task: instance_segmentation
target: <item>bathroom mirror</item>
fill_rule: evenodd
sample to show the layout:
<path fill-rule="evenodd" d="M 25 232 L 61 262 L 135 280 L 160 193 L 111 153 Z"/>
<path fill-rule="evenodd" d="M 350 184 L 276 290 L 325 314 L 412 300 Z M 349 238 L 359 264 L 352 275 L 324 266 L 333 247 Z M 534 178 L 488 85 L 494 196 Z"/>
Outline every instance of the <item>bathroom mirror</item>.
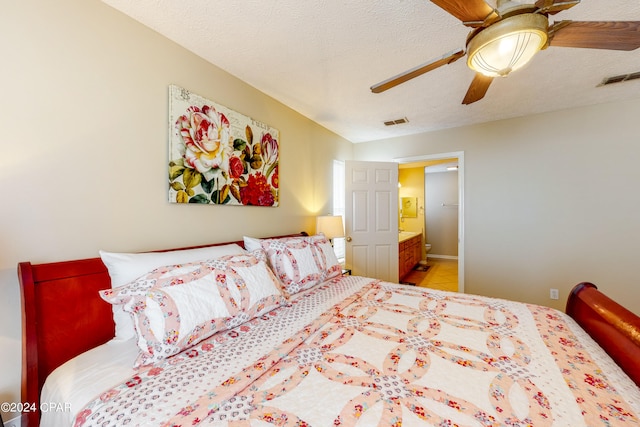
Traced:
<path fill-rule="evenodd" d="M 401 200 L 402 216 L 405 218 L 417 218 L 417 197 L 402 197 Z"/>

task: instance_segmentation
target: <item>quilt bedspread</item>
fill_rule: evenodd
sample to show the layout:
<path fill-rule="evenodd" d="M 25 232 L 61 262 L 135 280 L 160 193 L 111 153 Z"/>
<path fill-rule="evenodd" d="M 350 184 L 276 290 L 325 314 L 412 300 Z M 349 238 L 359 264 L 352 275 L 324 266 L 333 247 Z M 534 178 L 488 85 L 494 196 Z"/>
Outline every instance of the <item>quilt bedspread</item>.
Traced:
<path fill-rule="evenodd" d="M 349 276 L 333 279 L 302 294 L 287 307 L 280 308 L 229 331 L 223 332 L 161 363 L 141 369 L 135 376 L 99 396 L 76 416 L 76 426 L 118 425 L 167 426 L 218 425 L 223 426 L 454 426 L 586 426 L 639 425 L 640 391 L 570 318 L 554 309 L 490 298 L 429 290 Z"/>

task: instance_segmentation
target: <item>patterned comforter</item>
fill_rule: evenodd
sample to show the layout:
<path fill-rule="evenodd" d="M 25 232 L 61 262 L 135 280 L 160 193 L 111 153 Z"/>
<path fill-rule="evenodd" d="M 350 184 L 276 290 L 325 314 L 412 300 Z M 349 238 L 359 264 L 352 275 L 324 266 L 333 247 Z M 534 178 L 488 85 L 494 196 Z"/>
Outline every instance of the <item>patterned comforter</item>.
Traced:
<path fill-rule="evenodd" d="M 120 385 L 101 394 L 76 416 L 76 426 L 118 425 L 163 426 L 217 425 L 224 426 L 536 426 L 589 426 L 640 425 L 640 390 L 567 315 L 549 308 L 489 298 L 430 290 L 347 276 L 328 281 L 296 296 L 289 307 L 280 308 L 229 331 L 220 333 L 159 364 L 146 367 Z"/>

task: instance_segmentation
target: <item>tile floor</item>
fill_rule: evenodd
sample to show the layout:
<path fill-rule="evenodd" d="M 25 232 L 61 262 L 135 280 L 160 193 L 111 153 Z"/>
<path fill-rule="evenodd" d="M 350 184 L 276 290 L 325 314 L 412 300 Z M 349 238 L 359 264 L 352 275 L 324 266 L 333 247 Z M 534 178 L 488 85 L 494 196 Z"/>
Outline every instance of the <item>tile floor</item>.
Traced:
<path fill-rule="evenodd" d="M 405 277 L 403 281 L 414 283 L 418 286 L 449 291 L 458 291 L 458 262 L 454 259 L 429 258 L 428 263 L 429 269 L 425 272 L 414 270 Z"/>

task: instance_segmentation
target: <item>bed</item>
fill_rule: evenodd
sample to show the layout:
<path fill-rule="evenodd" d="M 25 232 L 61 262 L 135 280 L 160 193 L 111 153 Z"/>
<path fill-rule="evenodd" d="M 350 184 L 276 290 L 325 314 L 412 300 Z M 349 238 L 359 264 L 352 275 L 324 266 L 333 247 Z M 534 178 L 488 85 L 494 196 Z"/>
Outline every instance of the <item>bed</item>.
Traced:
<path fill-rule="evenodd" d="M 213 425 L 228 426 L 406 426 L 421 425 L 517 426 L 534 425 L 591 426 L 640 425 L 640 319 L 586 282 L 576 285 L 568 299 L 565 313 L 545 307 L 486 297 L 437 291 L 342 274 L 324 237 L 300 234 L 187 248 L 191 251 L 225 248 L 218 257 L 196 262 L 172 257 L 180 250 L 153 252 L 167 256 L 140 278 L 121 286 L 114 283 L 123 280 L 104 257 L 41 264 L 19 263 L 18 270 L 22 295 L 23 329 L 23 425 L 64 426 L 120 425 L 161 426 Z M 176 292 L 186 284 L 214 277 L 221 306 L 206 306 L 202 298 L 189 299 Z M 124 308 L 133 323 L 134 336 L 119 339 L 115 308 Z M 224 310 L 226 318 L 197 319 L 184 311 L 185 300 L 192 302 L 198 315 L 209 310 Z M 172 324 L 172 340 L 155 342 L 150 331 L 164 328 L 165 339 Z M 243 252 L 226 253 L 233 244 Z M 160 286 L 159 297 L 148 297 Z"/>

